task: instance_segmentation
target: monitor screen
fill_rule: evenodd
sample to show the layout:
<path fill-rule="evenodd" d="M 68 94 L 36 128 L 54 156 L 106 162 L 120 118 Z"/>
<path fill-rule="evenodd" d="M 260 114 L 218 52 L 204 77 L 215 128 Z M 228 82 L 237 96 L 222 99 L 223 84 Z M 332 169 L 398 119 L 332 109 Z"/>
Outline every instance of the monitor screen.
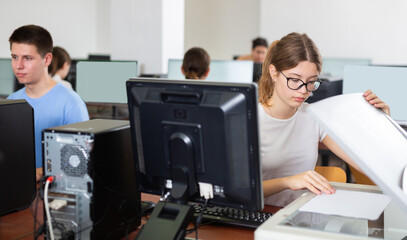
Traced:
<path fill-rule="evenodd" d="M 311 103 L 316 102 L 323 99 L 337 95 L 338 95 L 342 94 L 343 90 L 343 80 L 340 78 L 320 78 L 321 82 L 321 84 L 317 90 L 311 93 L 309 97 L 306 101 L 306 102 Z"/>
<path fill-rule="evenodd" d="M 136 61 L 113 61 L 105 62 L 99 61 L 95 62 L 89 61 L 79 61 L 76 66 L 77 77 L 76 78 L 76 91 L 82 98 L 86 102 L 111 103 L 127 103 L 125 83 L 129 78 L 138 76 L 138 65 Z"/>
<path fill-rule="evenodd" d="M 352 65 L 360 65 L 364 66 L 371 65 L 371 59 L 357 58 L 323 58 L 322 70 L 322 74 L 325 76 L 330 77 L 328 76 L 337 77 L 342 77 L 344 76 L 344 72 L 345 66 Z"/>
<path fill-rule="evenodd" d="M 204 198 L 199 195 L 199 182 L 212 184 L 214 197 L 209 200 L 209 204 L 254 210 L 263 209 L 262 178 L 261 179 L 257 111 L 257 85 L 253 83 L 248 84 L 200 81 L 137 78 L 127 81 L 128 102 L 135 162 L 138 178 L 139 188 L 143 192 L 161 195 L 180 186 L 187 187 L 187 201 L 203 202 Z"/>
<path fill-rule="evenodd" d="M 87 61 L 83 59 L 71 59 L 71 65 L 68 74 L 64 79 L 70 83 L 71 83 L 73 90 L 76 91 L 76 87 L 77 69 L 77 63 L 80 61 Z"/>
<path fill-rule="evenodd" d="M 406 100 L 403 98 L 407 84 L 406 78 L 407 74 L 407 67 L 392 67 L 370 66 L 347 66 L 345 69 L 345 73 L 343 83 L 343 94 L 352 93 L 363 92 L 370 88 L 377 96 L 390 106 L 391 115 L 393 119 L 401 121 L 407 121 Z"/>
<path fill-rule="evenodd" d="M 222 60 L 211 60 L 209 68 L 210 68 L 208 76 L 206 80 L 210 81 L 229 82 L 235 82 L 248 83 L 253 82 L 253 61 L 244 61 Z M 183 59 L 169 59 L 168 66 L 168 79 L 177 79 L 182 80 L 186 78 L 182 73 L 181 68 Z"/>
<path fill-rule="evenodd" d="M 253 68 L 253 82 L 259 82 L 260 79 L 262 75 L 262 67 L 263 63 L 255 62 L 254 61 Z"/>
<path fill-rule="evenodd" d="M 14 91 L 14 73 L 11 64 L 11 59 L 0 59 L 0 95 L 7 96 L 13 93 Z"/>

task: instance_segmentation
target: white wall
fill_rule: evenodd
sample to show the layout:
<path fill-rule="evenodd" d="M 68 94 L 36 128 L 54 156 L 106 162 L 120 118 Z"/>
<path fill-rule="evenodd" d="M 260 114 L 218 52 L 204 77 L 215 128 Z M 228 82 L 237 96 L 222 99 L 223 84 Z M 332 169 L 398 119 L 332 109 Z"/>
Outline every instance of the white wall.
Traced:
<path fill-rule="evenodd" d="M 185 0 L 185 51 L 192 47 L 199 46 L 207 50 L 212 59 L 232 59 L 233 55 L 249 54 L 251 51 L 251 40 L 255 38 L 259 35 L 260 28 L 259 19 L 259 0 Z"/>
<path fill-rule="evenodd" d="M 281 37 L 292 31 L 306 32 L 317 43 L 324 57 L 353 57 L 372 58 L 375 64 L 407 64 L 407 1 L 401 0 L 343 0 L 339 1 L 313 0 L 185 0 L 185 31 L 183 52 L 194 46 L 204 47 L 214 59 L 231 59 L 234 54 L 244 54 L 250 52 L 251 40 L 258 35 L 266 37 L 270 41 Z M 126 29 L 133 32 L 132 25 L 125 21 L 116 20 L 122 18 L 136 18 L 139 11 L 152 18 L 143 20 L 146 26 L 152 21 L 162 17 L 155 15 L 162 10 L 153 11 L 144 9 L 142 5 L 151 4 L 155 1 L 127 0 L 36 0 L 1 1 L 0 12 L 0 57 L 10 57 L 8 38 L 14 29 L 24 24 L 38 24 L 48 29 L 53 36 L 56 45 L 60 45 L 67 49 L 73 58 L 86 58 L 89 53 L 106 53 L 114 55 L 131 50 L 132 46 L 113 43 L 112 39 L 117 39 L 116 29 Z M 162 44 L 155 41 L 155 37 L 150 37 L 147 32 L 141 32 L 138 36 L 142 45 L 149 49 L 162 48 Z M 117 14 L 112 16 L 115 8 L 122 9 Z M 123 9 L 123 1 L 132 4 Z M 180 54 L 163 53 L 169 56 Z M 146 73 L 157 73 L 154 69 Z M 159 59 L 159 66 L 164 64 Z"/>
<path fill-rule="evenodd" d="M 71 0 L 67 1 L 59 0 L 39 0 L 35 1 L 27 0 L 13 0 L 11 1 L 1 1 L 0 8 L 0 57 L 10 57 L 10 51 L 8 39 L 14 30 L 22 25 L 31 24 L 36 24 L 44 27 L 53 35 L 54 44 L 62 46 L 70 53 L 71 57 L 78 58 L 86 58 L 89 52 L 107 52 L 110 50 L 104 48 L 108 45 L 102 41 L 107 37 L 104 32 L 98 30 L 104 28 L 103 24 L 98 25 L 98 6 L 108 0 Z"/>
<path fill-rule="evenodd" d="M 184 34 L 185 24 L 184 11 L 185 7 L 184 0 L 162 0 L 162 13 L 163 11 L 162 20 L 162 39 L 161 43 L 162 47 L 162 73 L 168 73 L 168 59 L 173 58 L 183 58 L 184 52 Z"/>
<path fill-rule="evenodd" d="M 184 21 L 183 13 L 184 7 L 184 0 L 116 0 L 111 2 L 111 37 L 112 59 L 127 60 L 138 60 L 140 64 L 140 73 L 167 73 L 168 58 L 172 58 L 182 56 L 183 51 Z"/>
<path fill-rule="evenodd" d="M 68 1 L 56 0 L 41 0 L 37 1 L 25 0 L 15 0 L 1 3 L 0 12 L 0 57 L 6 58 L 10 56 L 8 39 L 14 29 L 27 24 L 34 24 L 42 26 L 48 30 L 53 37 L 54 44 L 64 47 L 70 54 L 72 58 L 86 59 L 89 54 L 110 54 L 112 59 L 123 60 L 138 60 L 141 64 L 141 71 L 149 73 L 166 73 L 168 58 L 178 58 L 183 56 L 184 48 L 184 0 L 84 0 L 72 0 Z"/>
<path fill-rule="evenodd" d="M 352 57 L 371 58 L 374 64 L 388 64 L 407 65 L 407 1 L 397 0 L 388 1 L 384 0 L 343 0 L 339 1 L 315 0 L 261 0 L 261 20 L 260 33 L 264 35 L 271 40 L 278 39 L 292 31 L 307 33 L 315 42 L 324 57 Z"/>
<path fill-rule="evenodd" d="M 96 52 L 93 53 L 98 54 L 110 54 L 111 52 L 111 41 L 110 37 L 111 29 L 111 8 L 110 4 L 111 0 L 97 0 L 96 9 L 96 44 L 95 48 Z"/>
<path fill-rule="evenodd" d="M 110 36 L 112 44 L 112 54 L 111 55 L 112 59 L 133 60 L 138 60 L 141 65 L 141 72 L 156 72 L 157 67 L 151 64 L 155 62 L 158 66 L 159 71 L 161 68 L 161 17 L 162 13 L 161 8 L 161 1 L 125 0 L 113 0 L 111 3 L 111 34 Z M 151 63 L 146 67 L 145 63 Z M 151 11 L 151 9 L 156 9 L 156 11 Z"/>

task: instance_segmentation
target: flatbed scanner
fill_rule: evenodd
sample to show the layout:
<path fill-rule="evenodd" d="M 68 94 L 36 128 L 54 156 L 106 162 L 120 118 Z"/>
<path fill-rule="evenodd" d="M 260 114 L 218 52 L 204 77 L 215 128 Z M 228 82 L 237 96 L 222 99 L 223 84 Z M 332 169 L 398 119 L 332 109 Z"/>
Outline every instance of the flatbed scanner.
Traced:
<path fill-rule="evenodd" d="M 377 186 L 342 183 L 331 183 L 336 189 L 384 194 L 390 197 L 391 201 L 384 210 L 378 219 L 372 220 L 359 218 L 300 211 L 299 209 L 316 196 L 309 191 L 275 214 L 255 230 L 255 240 L 278 239 L 397 239 L 407 239 L 407 175 L 406 171 L 407 161 L 407 134 L 396 122 L 380 110 L 373 107 L 366 101 L 361 92 L 352 94 L 340 95 L 325 99 L 306 106 L 306 109 L 336 143 L 349 155 L 368 177 L 375 182 Z"/>

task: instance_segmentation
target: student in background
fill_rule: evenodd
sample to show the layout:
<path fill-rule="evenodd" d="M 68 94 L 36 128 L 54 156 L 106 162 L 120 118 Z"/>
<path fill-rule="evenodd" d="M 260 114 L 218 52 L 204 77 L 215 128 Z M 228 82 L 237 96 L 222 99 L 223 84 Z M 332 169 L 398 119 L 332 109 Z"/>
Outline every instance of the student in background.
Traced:
<path fill-rule="evenodd" d="M 267 52 L 268 44 L 266 39 L 259 37 L 253 40 L 252 41 L 252 51 L 250 55 L 244 55 L 237 58 L 237 60 L 251 60 L 255 62 L 262 63 L 263 63 L 264 60 Z"/>
<path fill-rule="evenodd" d="M 196 47 L 189 49 L 185 54 L 183 59 L 183 63 L 181 67 L 181 70 L 186 79 L 202 79 L 200 80 L 206 79 L 209 73 L 210 58 L 208 53 L 203 49 L 198 47 Z"/>
<path fill-rule="evenodd" d="M 314 43 L 306 34 L 291 33 L 270 46 L 263 67 L 263 73 L 259 83 L 259 126 L 261 149 L 263 184 L 265 203 L 277 206 L 285 206 L 302 194 L 301 189 L 307 189 L 317 194 L 333 194 L 335 190 L 324 177 L 313 171 L 318 157 L 318 143 L 322 142 L 335 154 L 355 168 L 359 169 L 347 155 L 304 110 L 306 105 L 305 100 L 310 96 L 311 92 L 317 90 L 320 84 L 318 77 L 321 72 L 322 63 L 319 51 Z M 386 113 L 390 114 L 389 106 L 382 101 L 368 89 L 363 95 L 366 100 L 375 107 L 381 109 Z"/>
<path fill-rule="evenodd" d="M 25 25 L 15 30 L 9 38 L 12 62 L 12 69 L 20 84 L 24 84 L 25 87 L 10 95 L 7 99 L 24 99 L 34 108 L 35 145 L 37 176 L 37 181 L 42 175 L 42 169 L 43 161 L 42 156 L 41 133 L 43 129 L 82 121 L 89 120 L 89 117 L 86 106 L 79 95 L 63 86 L 52 79 L 48 73 L 48 67 L 52 61 L 53 40 L 49 32 L 45 29 L 39 26 L 33 25 Z"/>
<path fill-rule="evenodd" d="M 53 55 L 52 61 L 48 68 L 48 71 L 52 78 L 52 79 L 61 84 L 69 89 L 73 90 L 71 83 L 65 80 L 64 80 L 67 76 L 69 72 L 69 70 L 71 66 L 71 59 L 67 51 L 61 47 L 55 46 L 53 49 L 52 55 Z"/>

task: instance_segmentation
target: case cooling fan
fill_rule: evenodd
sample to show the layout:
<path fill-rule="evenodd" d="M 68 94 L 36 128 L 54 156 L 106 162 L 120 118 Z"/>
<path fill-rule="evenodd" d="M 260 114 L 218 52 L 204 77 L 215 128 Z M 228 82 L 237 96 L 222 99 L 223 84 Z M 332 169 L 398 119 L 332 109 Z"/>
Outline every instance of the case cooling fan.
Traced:
<path fill-rule="evenodd" d="M 89 155 L 85 148 L 83 146 L 77 145 L 67 144 L 62 147 L 61 152 L 61 169 L 67 176 L 76 177 L 84 177 L 84 175 L 88 173 L 88 167 Z"/>

